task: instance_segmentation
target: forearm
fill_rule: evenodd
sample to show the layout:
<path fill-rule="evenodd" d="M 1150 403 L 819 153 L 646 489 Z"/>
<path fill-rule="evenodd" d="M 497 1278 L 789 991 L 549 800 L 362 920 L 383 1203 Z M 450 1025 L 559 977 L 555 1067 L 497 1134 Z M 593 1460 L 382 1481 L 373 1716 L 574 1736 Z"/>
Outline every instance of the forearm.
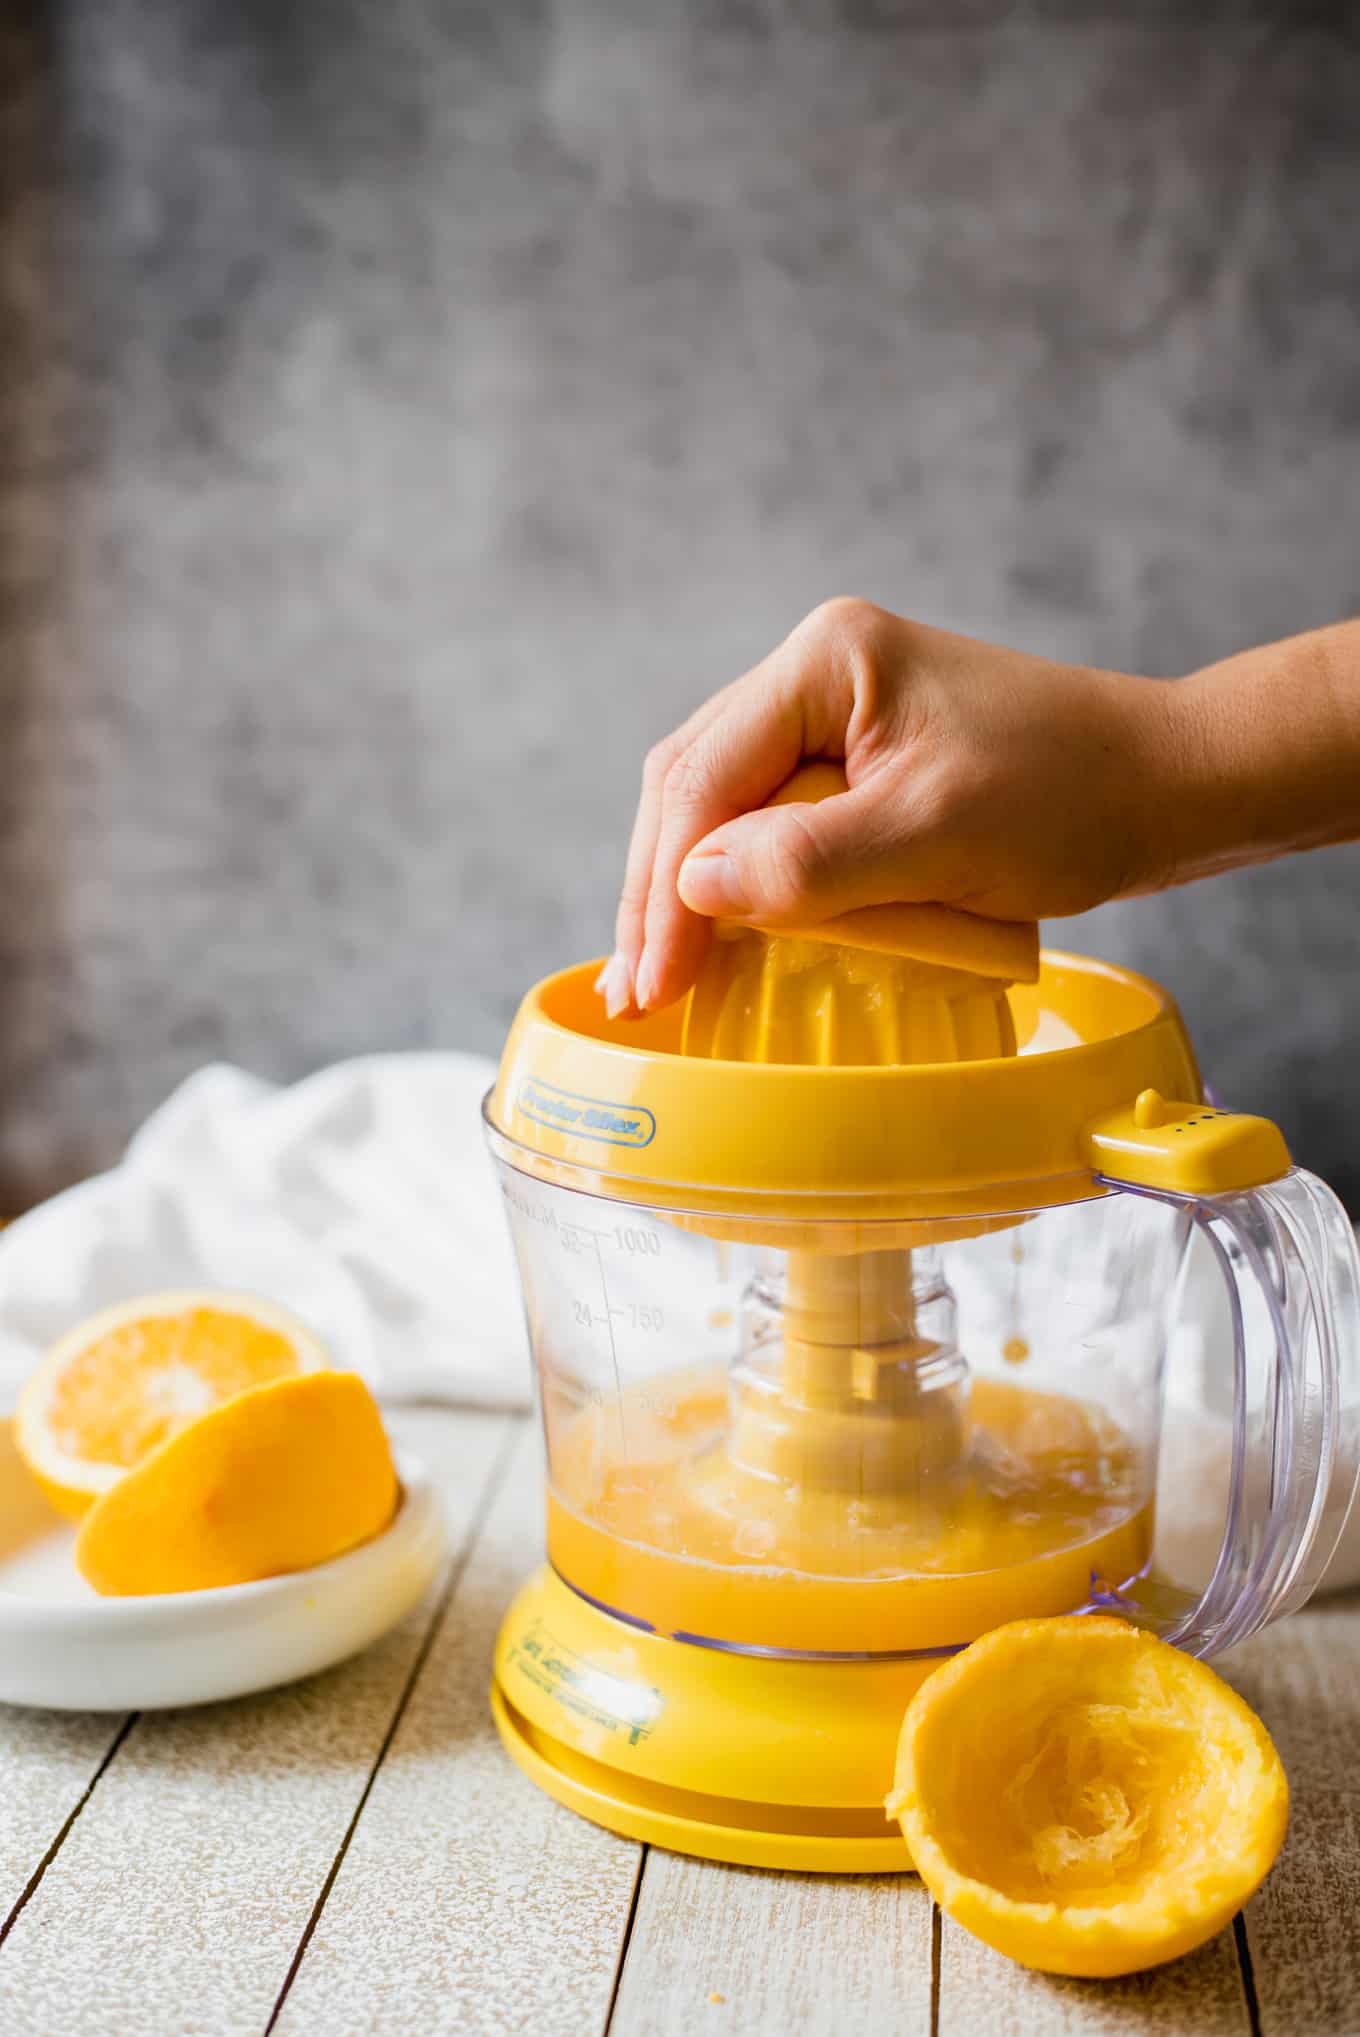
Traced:
<path fill-rule="evenodd" d="M 1151 686 L 1147 699 L 1147 746 L 1152 759 L 1150 781 L 1156 787 L 1144 871 L 1132 889 L 1147 891 L 1318 846 L 1360 838 L 1360 621 L 1351 621 L 1245 652 L 1178 681 Z"/>
<path fill-rule="evenodd" d="M 1360 838 L 1360 620 L 1262 647 L 1174 682 L 1058 663 L 931 629 L 859 601 L 834 601 L 815 611 L 761 664 L 723 691 L 652 752 L 644 777 L 613 954 L 599 981 L 611 1017 L 672 1004 L 694 981 L 713 919 L 802 929 L 858 908 L 901 902 L 950 904 L 991 919 L 1026 921 L 1081 913 L 1099 904 L 1322 844 Z M 848 789 L 816 802 L 773 798 L 803 758 L 843 758 Z"/>

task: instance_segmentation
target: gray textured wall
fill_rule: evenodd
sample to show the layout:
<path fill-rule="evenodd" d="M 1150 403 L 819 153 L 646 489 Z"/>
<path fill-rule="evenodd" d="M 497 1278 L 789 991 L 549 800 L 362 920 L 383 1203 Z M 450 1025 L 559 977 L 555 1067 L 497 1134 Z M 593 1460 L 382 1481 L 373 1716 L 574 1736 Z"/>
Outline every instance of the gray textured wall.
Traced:
<path fill-rule="evenodd" d="M 641 749 L 832 591 L 1036 649 L 1164 673 L 1360 607 L 1356 462 L 1360 441 L 1359 48 L 1351 9 L 914 0 L 690 0 L 276 5 L 260 0 L 54 0 L 9 14 L 3 55 L 0 743 L 0 1192 L 12 1203 L 104 1160 L 183 1072 L 217 1054 L 284 1076 L 372 1045 L 497 1044 L 522 985 L 549 966 L 604 944 Z M 1220 1086 L 1282 1115 L 1302 1154 L 1356 1190 L 1357 850 L 1341 850 L 1100 916 L 1062 936 L 1144 964 L 1179 987 Z"/>

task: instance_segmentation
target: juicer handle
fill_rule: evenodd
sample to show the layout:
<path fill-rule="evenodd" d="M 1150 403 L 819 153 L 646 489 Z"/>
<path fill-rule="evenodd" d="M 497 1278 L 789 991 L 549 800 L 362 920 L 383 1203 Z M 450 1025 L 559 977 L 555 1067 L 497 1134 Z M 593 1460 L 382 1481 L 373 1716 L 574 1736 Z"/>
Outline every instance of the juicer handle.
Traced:
<path fill-rule="evenodd" d="M 1305 1602 L 1334 1554 L 1360 1480 L 1360 1253 L 1344 1208 L 1327 1184 L 1302 1169 L 1292 1169 L 1266 1185 L 1211 1195 L 1165 1197 L 1182 1204 L 1214 1249 L 1228 1285 L 1234 1332 L 1234 1404 L 1230 1487 L 1222 1544 L 1212 1577 L 1197 1604 L 1176 1621 L 1166 1637 L 1198 1653 L 1217 1654 Z M 1242 1275 L 1259 1291 L 1264 1308 L 1244 1310 Z"/>

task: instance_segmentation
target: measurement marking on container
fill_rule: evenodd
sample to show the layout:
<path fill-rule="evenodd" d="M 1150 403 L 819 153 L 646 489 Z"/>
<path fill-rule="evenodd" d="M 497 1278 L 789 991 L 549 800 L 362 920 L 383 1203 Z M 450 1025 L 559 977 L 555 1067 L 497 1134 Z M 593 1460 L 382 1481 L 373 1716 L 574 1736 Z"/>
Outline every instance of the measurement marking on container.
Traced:
<path fill-rule="evenodd" d="M 625 1460 L 628 1454 L 627 1426 L 613 1319 L 614 1312 L 610 1303 L 601 1240 L 608 1233 L 594 1233 L 595 1244 L 610 1352 Z"/>
<path fill-rule="evenodd" d="M 598 1249 L 597 1234 L 588 1227 L 567 1223 L 562 1226 L 560 1236 L 563 1248 L 573 1254 L 587 1253 L 594 1249 Z"/>
<path fill-rule="evenodd" d="M 662 1242 L 659 1234 L 649 1228 L 617 1225 L 609 1235 L 616 1248 L 630 1254 L 639 1254 L 660 1257 L 662 1252 Z"/>

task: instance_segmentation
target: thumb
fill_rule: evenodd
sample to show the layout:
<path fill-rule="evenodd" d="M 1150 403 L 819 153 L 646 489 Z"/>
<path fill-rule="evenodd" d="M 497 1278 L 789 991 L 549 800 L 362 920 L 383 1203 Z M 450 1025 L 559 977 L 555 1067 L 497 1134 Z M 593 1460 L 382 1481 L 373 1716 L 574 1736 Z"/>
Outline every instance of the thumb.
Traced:
<path fill-rule="evenodd" d="M 791 927 L 807 926 L 862 906 L 909 900 L 914 896 L 909 870 L 914 829 L 905 802 L 885 800 L 883 784 L 867 784 L 820 801 L 762 808 L 721 826 L 697 844 L 680 867 L 676 886 L 685 905 L 700 915 Z"/>

